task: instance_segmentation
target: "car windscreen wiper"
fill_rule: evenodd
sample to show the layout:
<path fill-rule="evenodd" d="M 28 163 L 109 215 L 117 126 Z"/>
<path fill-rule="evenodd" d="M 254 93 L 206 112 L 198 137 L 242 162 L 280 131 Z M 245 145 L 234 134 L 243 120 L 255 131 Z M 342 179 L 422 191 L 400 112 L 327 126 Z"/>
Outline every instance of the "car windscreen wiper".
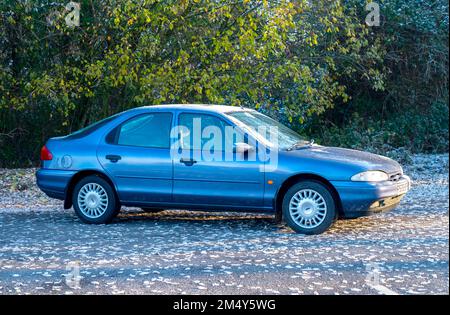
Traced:
<path fill-rule="evenodd" d="M 293 149 L 301 148 L 307 146 L 312 146 L 314 144 L 314 140 L 313 139 L 309 141 L 303 140 L 299 141 L 295 143 L 286 149 L 288 151 L 295 150 Z"/>

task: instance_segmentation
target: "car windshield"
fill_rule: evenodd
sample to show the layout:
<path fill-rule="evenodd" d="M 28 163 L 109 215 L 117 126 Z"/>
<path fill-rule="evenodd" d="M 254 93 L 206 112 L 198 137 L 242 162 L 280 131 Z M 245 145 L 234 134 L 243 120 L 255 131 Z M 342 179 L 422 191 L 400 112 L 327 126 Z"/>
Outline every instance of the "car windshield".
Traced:
<path fill-rule="evenodd" d="M 299 147 L 308 145 L 310 141 L 307 141 L 291 129 L 271 118 L 255 111 L 237 111 L 226 114 L 241 123 L 242 127 L 249 127 L 251 131 L 257 131 L 251 133 L 259 139 L 262 138 L 264 142 L 282 149 L 291 149 L 298 146 Z M 271 134 L 271 130 L 273 130 L 274 134 Z"/>

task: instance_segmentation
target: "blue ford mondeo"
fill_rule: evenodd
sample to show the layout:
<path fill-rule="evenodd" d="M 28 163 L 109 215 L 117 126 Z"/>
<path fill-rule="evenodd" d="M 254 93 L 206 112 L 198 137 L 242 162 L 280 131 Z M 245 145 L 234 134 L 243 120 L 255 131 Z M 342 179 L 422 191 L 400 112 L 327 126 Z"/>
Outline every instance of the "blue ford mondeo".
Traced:
<path fill-rule="evenodd" d="M 63 200 L 66 209 L 73 206 L 78 217 L 85 223 L 108 223 L 117 215 L 122 205 L 138 207 L 150 212 L 172 209 L 247 211 L 274 213 L 278 219 L 283 219 L 296 232 L 307 234 L 318 234 L 328 229 L 337 218 L 353 218 L 395 208 L 410 188 L 410 180 L 397 162 L 385 157 L 355 150 L 321 146 L 305 140 L 284 125 L 252 109 L 218 105 L 161 105 L 135 108 L 107 118 L 69 135 L 49 139 L 41 151 L 42 166 L 36 173 L 38 187 L 49 196 Z"/>

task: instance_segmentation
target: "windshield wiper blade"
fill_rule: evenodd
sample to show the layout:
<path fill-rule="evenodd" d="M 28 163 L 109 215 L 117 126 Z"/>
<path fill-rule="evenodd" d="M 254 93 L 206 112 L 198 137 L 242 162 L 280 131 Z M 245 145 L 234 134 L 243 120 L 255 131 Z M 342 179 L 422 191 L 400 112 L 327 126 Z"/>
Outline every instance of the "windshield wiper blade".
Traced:
<path fill-rule="evenodd" d="M 286 151 L 290 151 L 297 148 L 301 147 L 305 145 L 305 141 L 300 141 L 295 143 L 286 149 L 288 150 Z"/>
<path fill-rule="evenodd" d="M 289 151 L 293 150 L 297 148 L 301 148 L 307 146 L 313 146 L 314 142 L 313 138 L 312 140 L 308 141 L 303 140 L 295 143 L 286 149 L 288 151 Z"/>

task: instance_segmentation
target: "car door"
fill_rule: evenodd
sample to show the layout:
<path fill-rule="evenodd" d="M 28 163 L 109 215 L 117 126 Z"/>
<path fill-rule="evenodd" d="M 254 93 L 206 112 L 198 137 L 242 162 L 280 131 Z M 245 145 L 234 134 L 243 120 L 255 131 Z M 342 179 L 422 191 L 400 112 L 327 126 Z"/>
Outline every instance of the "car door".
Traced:
<path fill-rule="evenodd" d="M 263 205 L 264 183 L 264 163 L 247 157 L 243 153 L 233 152 L 233 144 L 229 141 L 236 141 L 236 134 L 232 137 L 225 137 L 226 131 L 234 126 L 218 115 L 208 114 L 197 112 L 179 112 L 177 117 L 178 137 L 179 142 L 178 155 L 174 155 L 174 175 L 173 198 L 174 202 L 181 204 L 216 206 L 220 207 L 227 206 L 246 208 L 258 208 Z M 219 137 L 222 145 L 212 146 Z M 212 131 L 220 131 L 220 135 L 214 132 L 208 133 Z M 245 136 L 240 134 L 241 138 Z"/>
<path fill-rule="evenodd" d="M 137 115 L 120 124 L 110 132 L 99 146 L 97 152 L 98 159 L 104 168 L 114 180 L 121 201 L 137 204 L 162 203 L 171 201 L 172 193 L 172 162 L 170 150 L 170 131 L 172 127 L 173 114 L 169 112 L 150 112 Z"/>

